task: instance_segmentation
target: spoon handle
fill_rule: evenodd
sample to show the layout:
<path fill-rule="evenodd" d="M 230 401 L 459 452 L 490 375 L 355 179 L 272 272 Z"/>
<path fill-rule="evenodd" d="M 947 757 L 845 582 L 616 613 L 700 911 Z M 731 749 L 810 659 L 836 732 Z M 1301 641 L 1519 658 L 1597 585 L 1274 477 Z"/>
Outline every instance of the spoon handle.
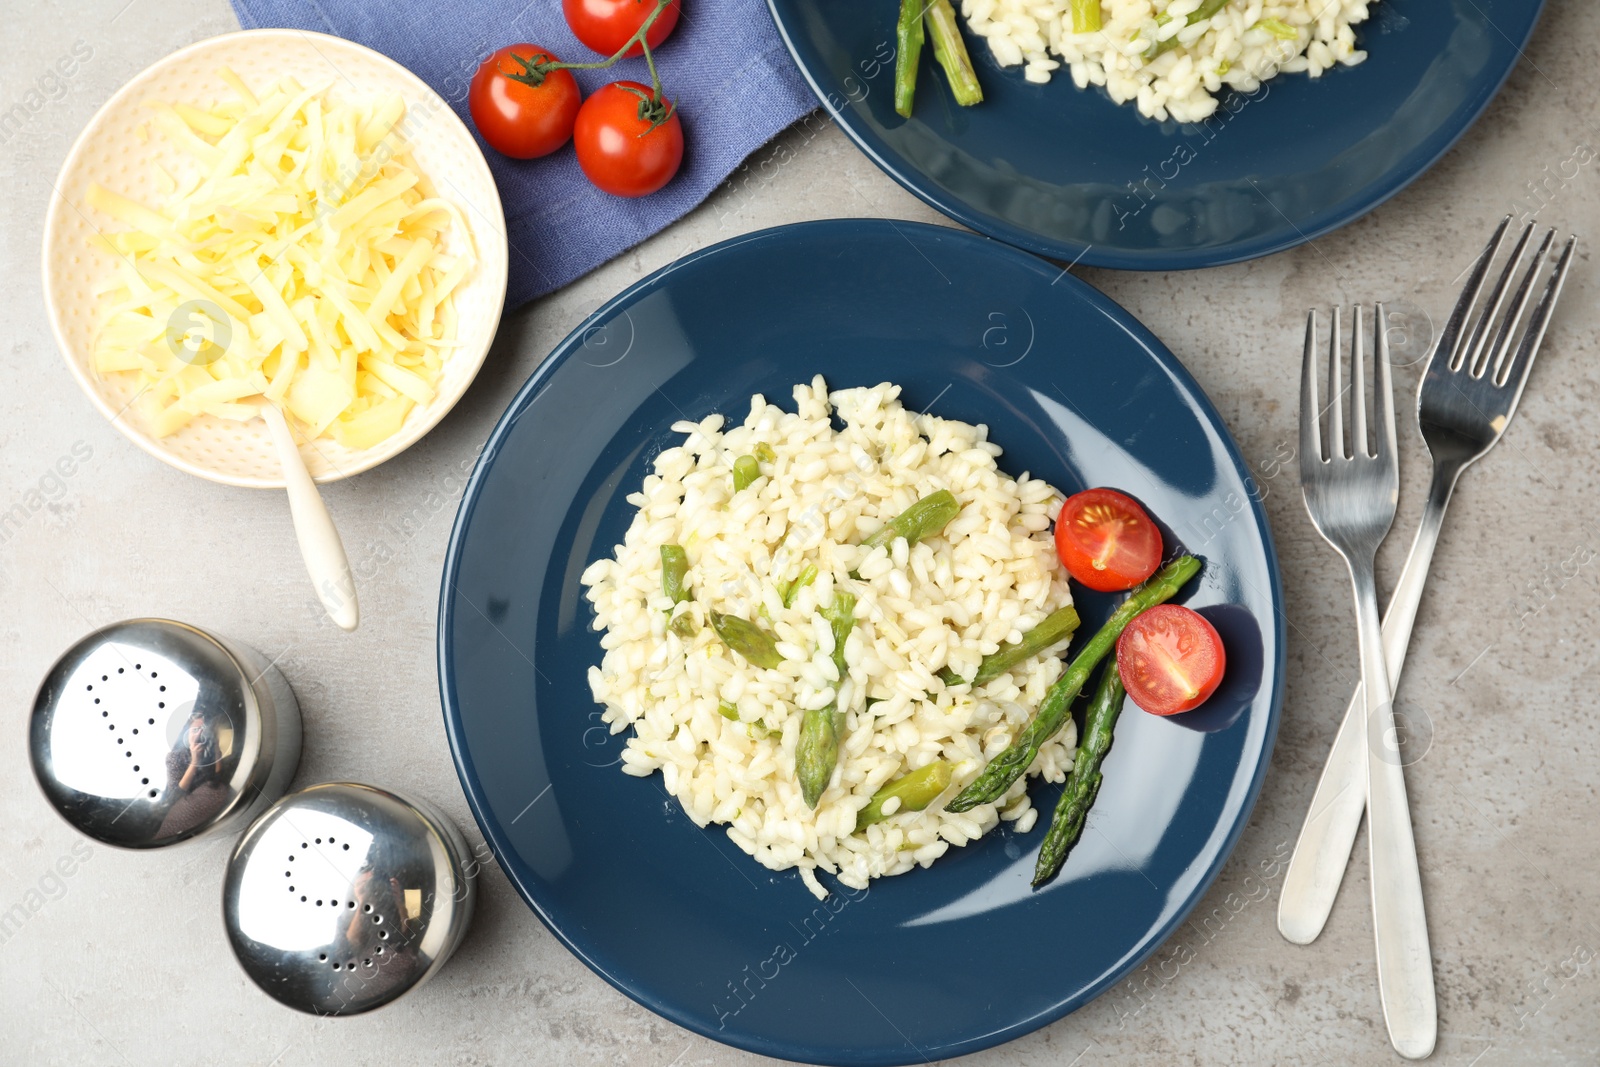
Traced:
<path fill-rule="evenodd" d="M 353 631 L 359 625 L 359 609 L 354 582 L 340 536 L 306 467 L 284 417 L 277 407 L 269 403 L 262 406 L 262 413 L 280 458 L 298 544 L 315 591 L 330 618 L 345 631 Z"/>

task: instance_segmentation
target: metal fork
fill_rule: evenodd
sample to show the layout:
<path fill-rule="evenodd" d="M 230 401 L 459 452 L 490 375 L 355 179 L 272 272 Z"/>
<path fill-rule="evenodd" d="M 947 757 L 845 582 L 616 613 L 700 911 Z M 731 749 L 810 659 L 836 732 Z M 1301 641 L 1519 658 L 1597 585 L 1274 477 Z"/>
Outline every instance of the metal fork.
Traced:
<path fill-rule="evenodd" d="M 1403 1055 L 1414 1059 L 1431 1053 L 1436 1039 L 1437 1011 L 1420 880 L 1402 770 L 1398 762 L 1379 759 L 1377 747 L 1365 743 L 1368 732 L 1383 738 L 1392 730 L 1391 690 L 1381 642 L 1375 583 L 1375 552 L 1393 524 L 1398 495 L 1398 456 L 1387 341 L 1387 316 L 1382 303 L 1376 307 L 1375 352 L 1375 440 L 1369 452 L 1362 309 L 1355 307 L 1350 379 L 1351 427 L 1347 454 L 1343 412 L 1340 311 L 1334 310 L 1329 359 L 1327 455 L 1324 459 L 1317 389 L 1317 315 L 1313 309 L 1308 318 L 1301 391 L 1301 480 L 1306 506 L 1317 529 L 1347 562 L 1354 588 L 1365 710 L 1357 725 L 1358 740 L 1367 757 L 1372 898 L 1380 995 L 1392 1044 Z"/>
<path fill-rule="evenodd" d="M 1512 290 L 1534 232 L 1526 226 L 1485 300 L 1481 300 L 1491 266 L 1507 232 L 1510 216 L 1502 221 L 1474 265 L 1434 349 L 1419 388 L 1418 415 L 1421 433 L 1434 461 L 1426 509 L 1382 624 L 1383 651 L 1391 686 L 1397 687 L 1412 629 L 1447 506 L 1460 473 L 1494 446 L 1513 417 L 1574 255 L 1575 237 L 1566 242 L 1525 326 L 1521 326 L 1537 280 L 1545 268 L 1555 231 L 1546 232 L 1523 277 Z M 1363 689 L 1359 684 L 1345 713 L 1285 877 L 1278 915 L 1280 933 L 1293 943 L 1308 944 L 1323 930 L 1349 859 L 1366 801 L 1365 761 L 1360 734 Z M 1399 765 L 1402 756 L 1389 733 L 1374 739 L 1383 758 Z"/>

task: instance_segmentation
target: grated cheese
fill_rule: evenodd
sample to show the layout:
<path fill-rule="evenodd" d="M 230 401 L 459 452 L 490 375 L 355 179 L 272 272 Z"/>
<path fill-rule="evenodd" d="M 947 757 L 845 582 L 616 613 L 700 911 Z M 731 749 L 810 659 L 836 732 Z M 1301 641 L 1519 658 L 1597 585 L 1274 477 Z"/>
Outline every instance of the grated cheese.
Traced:
<path fill-rule="evenodd" d="M 335 101 L 324 86 L 307 88 L 287 77 L 258 96 L 232 70 L 219 73 L 234 95 L 209 109 L 151 101 L 153 129 L 185 153 L 192 165 L 177 173 L 160 169 L 169 197 L 155 208 L 94 184 L 88 192 L 88 205 L 129 227 L 99 238 L 119 259 L 118 279 L 105 292 L 110 307 L 95 343 L 95 367 L 101 374 L 137 374 L 139 410 L 156 436 L 167 436 L 204 415 L 242 421 L 256 417 L 255 397 L 276 404 L 312 438 L 327 435 L 353 450 L 371 447 L 398 430 L 413 406 L 430 402 L 456 337 L 455 291 L 471 270 L 470 232 L 458 207 L 440 198 L 412 159 L 402 132 L 406 104 L 399 96 L 356 102 Z M 467 245 L 464 255 L 444 252 L 452 225 Z"/>

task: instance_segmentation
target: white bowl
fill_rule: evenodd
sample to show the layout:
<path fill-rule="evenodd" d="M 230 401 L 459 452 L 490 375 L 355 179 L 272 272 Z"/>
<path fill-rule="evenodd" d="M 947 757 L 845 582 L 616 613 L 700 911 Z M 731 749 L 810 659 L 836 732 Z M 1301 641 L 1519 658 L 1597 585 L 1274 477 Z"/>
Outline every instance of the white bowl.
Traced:
<path fill-rule="evenodd" d="M 244 423 L 203 415 L 167 438 L 152 435 L 131 402 L 136 392 L 133 374 L 99 375 L 92 364 L 93 341 L 104 316 L 95 288 L 115 272 L 113 254 L 89 242 L 98 226 L 112 222 L 87 206 L 86 197 L 91 182 L 150 204 L 163 200 L 155 163 L 176 166 L 184 157 L 154 130 L 143 142 L 136 131 L 152 117 L 145 100 L 208 106 L 232 93 L 215 73 L 227 65 L 255 88 L 291 75 L 308 86 L 332 82 L 332 96 L 401 94 L 408 107 L 413 158 L 441 194 L 461 206 L 472 231 L 477 266 L 455 291 L 460 344 L 445 361 L 434 399 L 413 409 L 397 433 L 369 449 L 351 450 L 326 437 L 301 450 L 308 468 L 317 482 L 330 482 L 364 471 L 401 452 L 439 422 L 467 389 L 482 364 L 498 326 L 506 289 L 508 253 L 503 212 L 495 183 L 476 141 L 446 103 L 417 76 L 383 55 L 342 38 L 296 30 L 266 29 L 231 33 L 201 41 L 169 55 L 131 80 L 102 107 L 75 142 L 60 172 L 46 219 L 43 249 L 44 293 L 60 352 L 87 395 L 124 435 L 150 454 L 182 470 L 223 484 L 278 489 L 285 485 L 266 425 L 259 419 Z M 464 252 L 462 236 L 452 230 L 445 251 Z"/>

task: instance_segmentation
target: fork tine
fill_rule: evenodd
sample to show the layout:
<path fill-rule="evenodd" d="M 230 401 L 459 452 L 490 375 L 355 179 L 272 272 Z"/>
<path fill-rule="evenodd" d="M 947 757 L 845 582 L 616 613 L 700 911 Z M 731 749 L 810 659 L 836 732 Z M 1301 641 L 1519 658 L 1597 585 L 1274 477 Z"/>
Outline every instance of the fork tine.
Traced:
<path fill-rule="evenodd" d="M 1300 451 L 1303 472 L 1312 462 L 1319 462 L 1323 459 L 1319 427 L 1321 413 L 1319 407 L 1316 382 L 1317 374 L 1317 312 L 1314 308 L 1308 312 L 1302 373 L 1300 423 Z"/>
<path fill-rule="evenodd" d="M 1376 447 L 1375 454 L 1377 458 L 1397 463 L 1398 451 L 1389 353 L 1386 309 L 1384 303 L 1377 303 L 1374 330 L 1376 397 Z"/>
<path fill-rule="evenodd" d="M 1362 304 L 1356 303 L 1353 309 L 1351 366 L 1350 372 L 1352 404 L 1351 416 L 1352 420 L 1350 451 L 1352 456 L 1371 455 L 1368 444 L 1366 403 L 1365 344 L 1362 331 L 1363 321 Z"/>
<path fill-rule="evenodd" d="M 1478 298 L 1488 266 L 1497 252 L 1512 217 L 1508 214 L 1502 221 L 1470 270 L 1470 275 L 1435 346 L 1429 366 L 1442 358 L 1449 370 L 1454 371 L 1461 365 L 1456 357 L 1460 335 Z"/>
<path fill-rule="evenodd" d="M 1482 377 L 1486 370 L 1492 349 L 1486 346 L 1492 326 L 1504 303 L 1509 283 L 1519 269 L 1530 239 L 1534 231 L 1534 225 L 1530 223 L 1525 226 L 1506 263 L 1501 272 L 1496 278 L 1483 313 L 1474 325 L 1467 348 L 1462 359 L 1462 365 L 1472 377 Z"/>
<path fill-rule="evenodd" d="M 1332 320 L 1328 377 L 1328 456 L 1331 461 L 1346 457 L 1344 433 L 1341 369 L 1342 354 L 1341 335 L 1341 307 L 1335 306 L 1332 313 Z"/>
<path fill-rule="evenodd" d="M 1546 257 L 1555 235 L 1555 230 L 1552 226 L 1547 232 L 1522 279 L 1512 305 L 1506 313 L 1486 361 L 1485 373 L 1496 385 L 1503 385 L 1505 366 L 1515 332 L 1532 294 L 1533 284 L 1546 262 Z"/>
<path fill-rule="evenodd" d="M 1543 339 L 1555 304 L 1561 292 L 1575 250 L 1576 236 L 1569 238 L 1532 314 L 1525 334 L 1515 356 L 1506 370 L 1505 382 L 1510 382 L 1519 396 Z"/>

